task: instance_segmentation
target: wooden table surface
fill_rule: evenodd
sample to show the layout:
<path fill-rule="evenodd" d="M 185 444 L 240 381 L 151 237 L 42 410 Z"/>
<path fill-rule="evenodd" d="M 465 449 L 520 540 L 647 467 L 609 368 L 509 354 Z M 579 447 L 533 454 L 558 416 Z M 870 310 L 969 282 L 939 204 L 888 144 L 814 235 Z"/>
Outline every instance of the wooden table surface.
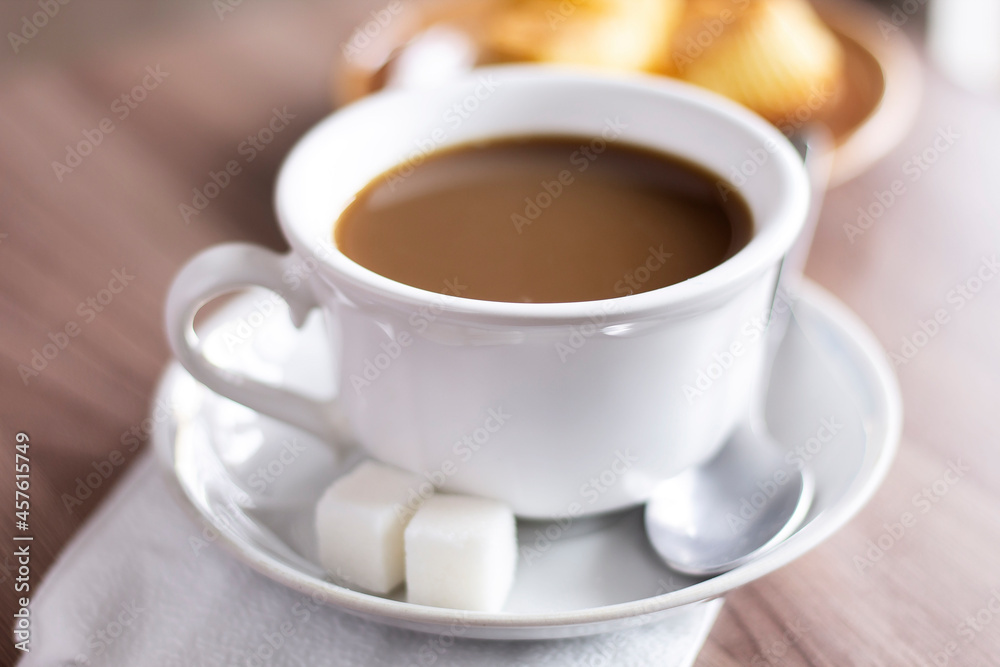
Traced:
<path fill-rule="evenodd" d="M 46 40 L 73 33 L 65 27 L 118 19 L 110 4 L 70 4 L 0 69 L 0 443 L 0 480 L 6 504 L 14 497 L 14 434 L 25 430 L 31 438 L 32 587 L 136 456 L 154 384 L 168 359 L 161 314 L 167 285 L 184 260 L 205 246 L 240 238 L 283 249 L 271 209 L 272 185 L 278 165 L 292 143 L 329 110 L 328 75 L 345 15 L 362 8 L 310 2 L 237 4 L 220 18 L 211 2 L 202 3 L 181 18 L 167 17 L 153 28 L 119 31 L 113 41 L 60 48 L 56 56 L 43 56 Z M 807 273 L 858 312 L 890 352 L 910 352 L 903 339 L 924 343 L 897 368 L 906 407 L 903 443 L 887 481 L 864 511 L 840 533 L 796 563 L 730 595 L 697 665 L 997 665 L 1000 659 L 1000 279 L 986 279 L 1000 249 L 1000 190 L 996 160 L 1000 153 L 1000 103 L 961 92 L 929 71 L 918 123 L 901 146 L 863 177 L 829 193 Z M 198 216 L 186 223 L 178 209 L 238 152 L 239 143 L 265 126 L 276 108 L 296 117 Z M 12 556 L 13 508 L 3 511 L 0 599 L 9 624 L 15 601 L 16 564 Z M 908 187 L 863 234 L 850 239 L 844 228 L 899 178 Z M 67 147 L 89 137 L 101 140 L 69 173 L 52 165 L 67 162 Z M 142 101 L 129 107 L 120 99 L 157 67 Z M 18 2 L 4 8 L 5 27 L 31 12 L 34 3 Z M 927 339 L 916 334 L 942 309 L 949 320 Z M 107 475 L 88 498 L 77 481 L 96 471 Z M 957 136 L 945 152 L 932 150 L 940 132 Z M 54 358 L 37 358 L 38 375 L 23 373 L 37 350 Z M 913 156 L 935 157 L 915 178 Z M 901 533 L 894 527 L 908 511 L 917 519 Z M 11 642 L 4 638 L 0 655 L 13 662 Z M 961 285 L 978 290 L 957 298 Z"/>

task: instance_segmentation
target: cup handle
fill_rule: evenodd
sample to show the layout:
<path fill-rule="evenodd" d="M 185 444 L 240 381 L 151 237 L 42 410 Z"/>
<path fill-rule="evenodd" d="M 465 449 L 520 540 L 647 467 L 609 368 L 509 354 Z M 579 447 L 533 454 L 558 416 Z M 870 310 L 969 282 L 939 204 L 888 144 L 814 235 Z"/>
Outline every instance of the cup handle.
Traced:
<path fill-rule="evenodd" d="M 204 355 L 201 344 L 193 327 L 194 317 L 203 305 L 212 299 L 242 288 L 260 286 L 277 293 L 288 303 L 291 319 L 297 328 L 303 325 L 309 312 L 319 304 L 306 284 L 294 290 L 281 279 L 296 258 L 293 254 L 281 255 L 251 244 L 231 243 L 209 248 L 191 259 L 176 276 L 168 294 L 165 311 L 166 327 L 170 347 L 182 365 L 193 377 L 213 391 L 268 416 L 281 420 L 318 435 L 330 444 L 347 442 L 342 415 L 336 401 L 317 401 L 297 393 L 259 382 L 248 377 L 228 371 L 210 362 Z"/>

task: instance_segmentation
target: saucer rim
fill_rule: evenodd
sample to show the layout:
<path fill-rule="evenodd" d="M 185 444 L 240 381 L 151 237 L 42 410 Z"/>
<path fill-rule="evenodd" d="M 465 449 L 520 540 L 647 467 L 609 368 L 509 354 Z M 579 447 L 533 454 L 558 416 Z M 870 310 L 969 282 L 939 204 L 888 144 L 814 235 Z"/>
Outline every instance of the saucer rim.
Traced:
<path fill-rule="evenodd" d="M 168 419 L 155 421 L 151 444 L 182 504 L 197 519 L 208 522 L 217 532 L 223 546 L 254 570 L 283 585 L 354 614 L 391 625 L 430 632 L 462 622 L 471 637 L 507 639 L 575 636 L 605 631 L 606 626 L 659 616 L 686 606 L 708 602 L 791 563 L 832 536 L 857 514 L 880 486 L 896 455 L 902 430 L 902 401 L 898 382 L 878 341 L 858 317 L 830 293 L 807 279 L 797 285 L 798 301 L 835 331 L 856 360 L 867 362 L 860 367 L 873 389 L 880 390 L 872 394 L 879 419 L 866 421 L 865 458 L 840 500 L 772 550 L 731 571 L 661 595 L 610 605 L 567 611 L 536 613 L 478 612 L 422 606 L 359 592 L 316 578 L 275 559 L 242 540 L 212 514 L 204 513 L 176 473 L 174 451 L 177 416 L 172 409 Z M 173 360 L 159 379 L 152 405 L 170 405 L 171 390 L 177 379 L 187 373 Z M 541 630 L 548 634 L 489 636 L 504 631 Z M 219 316 L 241 301 L 236 298 Z M 568 635 L 557 630 L 576 630 Z"/>

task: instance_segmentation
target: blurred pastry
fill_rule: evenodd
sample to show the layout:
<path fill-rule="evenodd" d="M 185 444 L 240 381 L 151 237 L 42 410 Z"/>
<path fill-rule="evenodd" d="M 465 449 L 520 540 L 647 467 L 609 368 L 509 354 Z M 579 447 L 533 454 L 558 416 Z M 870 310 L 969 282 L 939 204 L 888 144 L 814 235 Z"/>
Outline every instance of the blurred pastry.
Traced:
<path fill-rule="evenodd" d="M 836 96 L 843 69 L 844 55 L 839 41 L 818 17 L 806 0 L 689 0 L 680 26 L 672 43 L 667 69 L 668 73 L 726 96 L 752 109 L 773 122 L 780 124 L 790 117 L 813 116 Z"/>
<path fill-rule="evenodd" d="M 663 62 L 668 53 L 671 35 L 679 23 L 683 10 L 684 0 L 508 0 L 498 4 L 496 13 L 485 35 L 486 47 L 495 52 L 499 60 L 523 60 L 635 70 L 651 69 Z"/>

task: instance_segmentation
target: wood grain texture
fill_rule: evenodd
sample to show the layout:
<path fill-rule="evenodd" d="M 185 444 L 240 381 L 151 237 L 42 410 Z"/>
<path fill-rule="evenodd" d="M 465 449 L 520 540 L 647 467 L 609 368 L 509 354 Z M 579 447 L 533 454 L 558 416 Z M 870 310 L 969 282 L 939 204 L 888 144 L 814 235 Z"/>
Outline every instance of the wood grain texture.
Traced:
<path fill-rule="evenodd" d="M 115 31 L 113 40 L 58 49 L 72 58 L 32 54 L 67 30 L 55 24 L 0 69 L 0 443 L 0 499 L 13 500 L 13 434 L 24 429 L 31 435 L 34 584 L 135 456 L 121 439 L 145 420 L 153 387 L 168 357 L 160 316 L 169 280 L 185 260 L 200 249 L 225 240 L 248 240 L 283 249 L 270 206 L 274 175 L 289 146 L 328 110 L 328 72 L 343 28 L 364 6 L 310 3 L 244 4 L 221 21 L 207 2 L 154 28 Z M 938 309 L 950 318 L 914 357 L 898 367 L 906 408 L 904 443 L 886 483 L 856 520 L 805 559 L 732 594 L 697 664 L 715 667 L 739 665 L 923 665 L 953 642 L 958 652 L 948 664 L 1000 665 L 1000 614 L 989 610 L 991 597 L 1000 593 L 1000 430 L 997 407 L 1000 385 L 1000 278 L 983 282 L 975 298 L 958 308 L 948 293 L 975 274 L 1000 248 L 1000 205 L 996 160 L 1000 152 L 1000 104 L 967 96 L 931 74 L 918 125 L 900 148 L 862 178 L 830 193 L 807 272 L 861 315 L 889 351 L 898 351 Z M 294 121 L 189 225 L 177 208 L 236 154 L 239 142 L 265 125 L 276 106 L 296 115 Z M 51 165 L 107 115 L 116 127 L 74 171 L 58 181 Z M 82 329 L 36 378 L 23 382 L 17 370 L 71 321 Z M 11 558 L 12 510 L 1 512 L 0 601 L 6 619 L 15 601 Z M 124 120 L 111 113 L 112 102 L 139 82 L 147 65 L 170 73 Z M 907 188 L 863 234 L 850 240 L 845 228 L 899 178 Z M 79 308 L 122 270 L 136 277 L 90 322 Z M 126 461 L 88 497 L 66 506 L 78 483 L 108 460 L 113 449 Z M 860 569 L 858 561 L 906 511 L 918 519 L 877 561 Z M 950 127 L 959 137 L 915 181 L 906 162 L 933 146 L 937 133 Z M 116 3 L 68 4 L 59 20 L 99 26 Z M 958 462 L 969 469 L 924 511 L 917 494 L 943 479 L 946 468 Z M 4 8 L 4 17 L 16 22 L 33 4 L 17 2 Z M 4 665 L 16 657 L 6 639 L 0 645 Z"/>

